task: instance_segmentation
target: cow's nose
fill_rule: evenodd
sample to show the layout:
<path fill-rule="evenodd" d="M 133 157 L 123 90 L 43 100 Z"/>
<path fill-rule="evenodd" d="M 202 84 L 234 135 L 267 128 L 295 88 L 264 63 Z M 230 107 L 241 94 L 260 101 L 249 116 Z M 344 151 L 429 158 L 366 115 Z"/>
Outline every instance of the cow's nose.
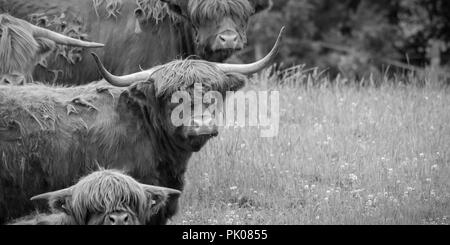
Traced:
<path fill-rule="evenodd" d="M 210 136 L 215 137 L 218 135 L 218 127 L 215 122 L 212 118 L 208 118 L 206 119 L 193 119 L 191 124 L 193 133 L 198 136 L 202 135 L 206 135 Z"/>
<path fill-rule="evenodd" d="M 110 214 L 108 218 L 111 225 L 126 225 L 130 224 L 130 218 L 129 214 L 125 213 L 123 214 Z"/>
<path fill-rule="evenodd" d="M 229 33 L 225 33 L 227 34 L 222 34 L 218 35 L 218 41 L 222 49 L 235 49 L 238 45 L 238 36 L 237 34 Z"/>

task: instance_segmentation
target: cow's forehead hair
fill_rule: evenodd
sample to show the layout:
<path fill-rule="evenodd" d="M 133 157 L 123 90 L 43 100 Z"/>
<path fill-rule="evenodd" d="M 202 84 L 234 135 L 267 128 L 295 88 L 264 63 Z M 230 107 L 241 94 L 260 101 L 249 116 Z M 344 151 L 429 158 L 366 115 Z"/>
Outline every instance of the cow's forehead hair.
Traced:
<path fill-rule="evenodd" d="M 0 14 L 0 62 L 0 74 L 4 74 L 18 71 L 21 72 L 29 67 L 22 67 L 28 65 L 32 62 L 29 60 L 30 54 L 36 54 L 38 50 L 38 44 L 32 35 L 31 30 L 27 30 L 28 27 L 13 17 L 7 14 Z"/>
<path fill-rule="evenodd" d="M 188 6 L 190 18 L 193 23 L 197 25 L 203 24 L 207 21 L 219 21 L 227 16 L 240 20 L 244 22 L 255 12 L 248 0 L 190 0 Z"/>
<path fill-rule="evenodd" d="M 144 215 L 146 206 L 148 204 L 145 192 L 139 183 L 131 177 L 115 170 L 105 170 L 95 172 L 81 179 L 74 187 L 72 196 L 71 207 L 74 214 L 77 220 L 81 221 L 85 220 L 88 213 L 109 213 L 120 210 L 129 210 L 135 212 L 140 218 Z"/>
<path fill-rule="evenodd" d="M 222 92 L 226 90 L 226 85 L 227 75 L 216 66 L 208 62 L 201 60 L 194 60 L 186 59 L 184 60 L 175 60 L 164 65 L 156 72 L 152 76 L 156 86 L 156 96 L 159 98 L 168 98 L 175 92 L 193 89 L 196 83 L 201 83 L 205 91 L 217 91 Z"/>

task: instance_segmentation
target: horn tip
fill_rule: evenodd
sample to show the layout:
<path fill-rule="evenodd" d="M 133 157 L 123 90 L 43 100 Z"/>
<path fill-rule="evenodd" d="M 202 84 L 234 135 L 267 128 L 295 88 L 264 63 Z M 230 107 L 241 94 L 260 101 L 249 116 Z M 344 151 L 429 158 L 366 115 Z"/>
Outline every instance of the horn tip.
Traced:
<path fill-rule="evenodd" d="M 278 36 L 277 41 L 281 40 L 283 38 L 286 27 L 284 26 L 283 25 L 280 31 Z"/>
<path fill-rule="evenodd" d="M 181 196 L 182 192 L 178 190 L 171 189 L 170 191 L 166 192 L 168 196 Z"/>
<path fill-rule="evenodd" d="M 105 47 L 105 44 L 99 43 L 93 43 L 92 46 L 92 48 L 101 48 Z"/>
<path fill-rule="evenodd" d="M 34 196 L 30 198 L 30 201 L 34 201 L 40 199 L 40 195 L 36 196 Z"/>

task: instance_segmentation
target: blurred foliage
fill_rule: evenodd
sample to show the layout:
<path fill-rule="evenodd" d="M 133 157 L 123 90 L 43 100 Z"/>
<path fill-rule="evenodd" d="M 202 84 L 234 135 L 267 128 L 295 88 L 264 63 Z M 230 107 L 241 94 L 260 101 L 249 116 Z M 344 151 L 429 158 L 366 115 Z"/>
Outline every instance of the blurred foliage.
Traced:
<path fill-rule="evenodd" d="M 269 50 L 281 26 L 287 26 L 287 31 L 283 49 L 279 60 L 285 67 L 305 63 L 309 66 L 316 66 L 328 69 L 331 75 L 335 75 L 339 72 L 346 76 L 360 78 L 370 75 L 382 75 L 389 71 L 396 71 L 400 69 L 418 70 L 424 67 L 435 66 L 442 70 L 450 67 L 450 0 L 380 0 L 376 1 L 364 0 L 276 0 L 271 10 L 256 16 L 250 25 L 250 43 L 255 44 L 242 53 L 241 57 L 252 59 L 265 53 Z"/>

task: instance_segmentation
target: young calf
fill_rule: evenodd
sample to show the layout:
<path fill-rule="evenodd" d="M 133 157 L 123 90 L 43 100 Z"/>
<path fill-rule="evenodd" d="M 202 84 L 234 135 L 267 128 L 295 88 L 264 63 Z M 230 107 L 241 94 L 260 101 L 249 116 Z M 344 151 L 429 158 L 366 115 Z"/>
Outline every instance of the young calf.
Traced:
<path fill-rule="evenodd" d="M 47 200 L 51 209 L 51 214 L 35 214 L 13 221 L 10 225 L 136 225 L 145 224 L 153 214 L 157 213 L 159 209 L 164 206 L 170 195 L 179 196 L 182 192 L 172 189 L 141 184 L 131 177 L 121 172 L 114 170 L 102 170 L 93 173 L 83 178 L 76 184 L 69 188 L 39 195 L 32 198 L 32 200 L 37 200 L 42 199 Z"/>

